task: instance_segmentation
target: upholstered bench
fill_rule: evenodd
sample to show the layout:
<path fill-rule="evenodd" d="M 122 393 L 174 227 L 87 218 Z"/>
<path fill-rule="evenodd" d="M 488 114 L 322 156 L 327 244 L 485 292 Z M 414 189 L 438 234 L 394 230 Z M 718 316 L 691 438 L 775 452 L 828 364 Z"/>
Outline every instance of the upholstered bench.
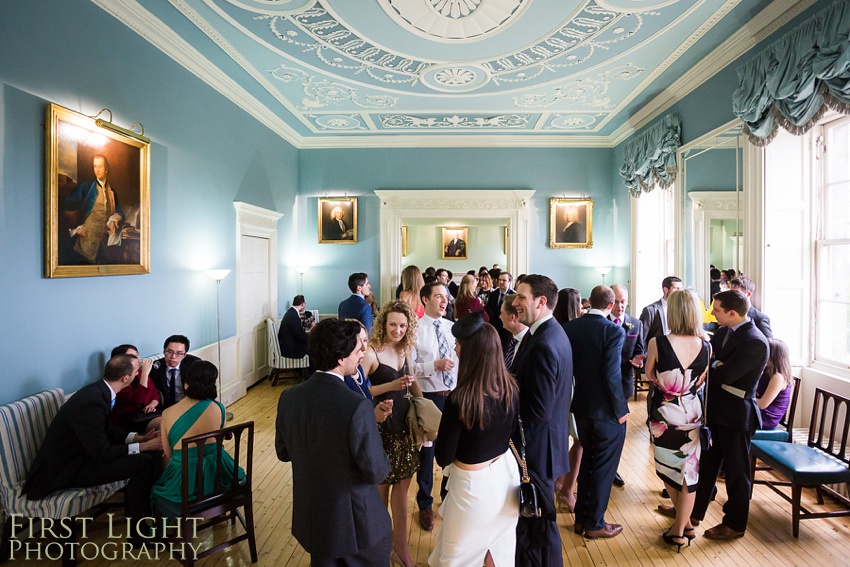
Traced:
<path fill-rule="evenodd" d="M 850 399 L 818 388 L 815 394 L 807 445 L 760 439 L 752 440 L 751 451 L 754 484 L 765 484 L 792 504 L 792 530 L 794 538 L 799 537 L 799 522 L 803 520 L 850 515 L 850 510 L 843 510 L 827 512 L 811 512 L 801 506 L 802 487 L 813 487 L 817 489 L 818 504 L 823 504 L 822 492 L 827 491 L 846 504 L 850 504 L 847 499 L 824 485 L 850 482 L 850 456 L 848 446 L 848 428 L 850 417 Z M 770 466 L 775 472 L 789 480 L 783 481 L 755 477 L 755 464 L 757 459 Z M 780 490 L 778 486 L 791 486 L 791 496 Z"/>
<path fill-rule="evenodd" d="M 19 515 L 28 518 L 73 518 L 105 501 L 126 485 L 124 481 L 89 488 L 58 490 L 41 500 L 28 500 L 22 492 L 23 485 L 38 451 L 46 435 L 48 427 L 65 400 L 63 390 L 56 388 L 0 407 L 0 517 L 3 527 L 2 539 L 0 539 L 0 560 L 5 559 L 9 549 L 9 541 L 12 515 Z"/>

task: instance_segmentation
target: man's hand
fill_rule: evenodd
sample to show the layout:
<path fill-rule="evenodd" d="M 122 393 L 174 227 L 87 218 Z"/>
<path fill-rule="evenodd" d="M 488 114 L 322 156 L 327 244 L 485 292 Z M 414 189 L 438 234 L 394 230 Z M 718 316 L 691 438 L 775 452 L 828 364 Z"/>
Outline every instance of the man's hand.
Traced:
<path fill-rule="evenodd" d="M 634 357 L 629 361 L 631 365 L 637 368 L 642 368 L 647 357 L 647 355 L 643 354 L 639 354 Z"/>
<path fill-rule="evenodd" d="M 450 371 L 454 368 L 455 364 L 451 359 L 442 359 L 434 361 L 434 368 L 437 370 L 446 372 Z"/>
<path fill-rule="evenodd" d="M 150 451 L 162 451 L 162 441 L 158 431 L 151 431 L 156 434 L 154 438 L 145 441 L 139 444 L 139 449 L 141 452 Z"/>
<path fill-rule="evenodd" d="M 381 423 L 387 419 L 391 415 L 393 406 L 393 400 L 384 400 L 374 407 L 374 411 L 376 418 L 376 423 Z"/>
<path fill-rule="evenodd" d="M 78 236 L 82 238 L 87 238 L 88 234 L 87 229 L 83 226 L 81 226 L 76 229 L 76 236 Z"/>
<path fill-rule="evenodd" d="M 618 423 L 622 424 L 627 422 L 629 413 L 625 414 L 625 415 L 618 419 Z"/>

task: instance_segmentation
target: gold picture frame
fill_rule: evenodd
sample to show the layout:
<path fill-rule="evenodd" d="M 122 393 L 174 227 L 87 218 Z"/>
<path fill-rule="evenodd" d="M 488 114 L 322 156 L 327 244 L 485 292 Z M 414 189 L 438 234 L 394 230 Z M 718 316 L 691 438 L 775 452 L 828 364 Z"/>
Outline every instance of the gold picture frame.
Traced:
<path fill-rule="evenodd" d="M 468 260 L 468 227 L 442 227 L 442 253 L 441 258 L 444 260 Z"/>
<path fill-rule="evenodd" d="M 581 248 L 588 249 L 593 247 L 592 232 L 593 210 L 593 200 L 586 198 L 551 198 L 550 203 L 550 240 L 549 244 L 551 248 Z"/>
<path fill-rule="evenodd" d="M 401 237 L 402 253 L 402 257 L 406 257 L 408 254 L 408 243 L 407 226 L 401 226 Z"/>
<path fill-rule="evenodd" d="M 46 105 L 45 167 L 45 277 L 50 278 L 145 274 L 150 273 L 150 141 L 143 136 L 53 104 Z"/>
<path fill-rule="evenodd" d="M 318 244 L 356 244 L 358 240 L 357 197 L 329 197 L 318 199 Z"/>

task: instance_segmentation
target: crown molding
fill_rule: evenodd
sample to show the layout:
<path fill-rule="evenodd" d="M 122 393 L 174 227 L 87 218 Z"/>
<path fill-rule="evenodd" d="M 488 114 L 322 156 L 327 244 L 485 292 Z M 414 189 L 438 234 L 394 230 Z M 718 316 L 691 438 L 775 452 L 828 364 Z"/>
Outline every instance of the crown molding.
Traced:
<path fill-rule="evenodd" d="M 789 22 L 813 4 L 817 0 L 775 0 L 758 14 L 744 27 L 740 29 L 706 56 L 679 79 L 635 113 L 630 120 L 617 129 L 608 137 L 612 147 L 617 146 L 709 79 Z"/>
<path fill-rule="evenodd" d="M 438 136 L 374 135 L 367 136 L 355 135 L 302 139 L 299 149 L 332 149 L 361 148 L 367 149 L 390 148 L 557 148 L 611 148 L 610 136 L 585 136 L 561 134 L 545 135 L 461 135 L 457 136 L 443 135 Z"/>
<path fill-rule="evenodd" d="M 135 0 L 92 0 L 93 3 L 114 17 L 200 79 L 248 113 L 297 149 L 303 141 L 302 137 L 280 118 L 254 97 L 172 30 L 163 24 Z"/>

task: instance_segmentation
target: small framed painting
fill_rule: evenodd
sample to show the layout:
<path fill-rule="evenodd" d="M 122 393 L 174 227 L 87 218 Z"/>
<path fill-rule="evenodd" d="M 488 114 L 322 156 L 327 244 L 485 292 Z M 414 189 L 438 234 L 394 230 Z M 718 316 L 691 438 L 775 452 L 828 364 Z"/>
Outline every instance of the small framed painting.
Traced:
<path fill-rule="evenodd" d="M 586 199 L 551 198 L 550 203 L 550 248 L 592 248 L 592 233 L 593 199 Z"/>
<path fill-rule="evenodd" d="M 401 226 L 401 235 L 402 241 L 401 239 L 402 249 L 402 256 L 405 257 L 408 255 L 408 249 L 407 226 Z"/>
<path fill-rule="evenodd" d="M 442 260 L 451 259 L 466 260 L 468 257 L 468 227 L 442 227 Z"/>
<path fill-rule="evenodd" d="M 338 197 L 334 198 L 318 198 L 318 232 L 319 244 L 356 244 L 358 227 L 357 220 L 357 198 Z"/>

